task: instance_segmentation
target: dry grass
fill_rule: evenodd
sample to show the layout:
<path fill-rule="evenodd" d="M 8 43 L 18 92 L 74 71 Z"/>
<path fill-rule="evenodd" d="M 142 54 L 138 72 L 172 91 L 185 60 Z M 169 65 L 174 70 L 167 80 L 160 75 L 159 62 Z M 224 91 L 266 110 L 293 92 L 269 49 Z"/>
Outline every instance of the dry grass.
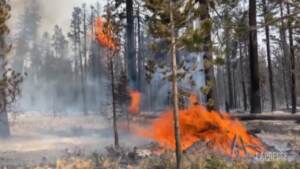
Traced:
<path fill-rule="evenodd" d="M 58 161 L 57 164 L 57 169 L 91 169 L 93 168 L 92 163 L 92 161 L 90 160 L 85 160 L 75 159 L 75 160 L 70 162 L 68 161 Z"/>
<path fill-rule="evenodd" d="M 58 160 L 56 163 L 55 167 L 47 166 L 42 166 L 36 167 L 33 169 L 53 169 L 51 168 L 60 169 L 94 169 L 93 163 L 92 160 L 88 160 L 82 159 L 72 158 L 74 159 L 64 160 Z"/>
<path fill-rule="evenodd" d="M 119 160 L 110 158 L 106 156 L 100 155 L 94 155 L 88 159 L 75 159 L 63 160 L 57 161 L 55 167 L 48 167 L 50 166 L 42 167 L 38 167 L 33 169 L 175 169 L 175 158 L 174 153 L 168 152 L 158 156 L 152 156 L 141 160 L 136 164 L 129 164 L 123 163 Z M 300 169 L 300 163 L 294 162 L 280 161 L 258 162 L 247 160 L 232 160 L 220 156 L 212 155 L 203 156 L 193 155 L 185 155 L 183 158 L 183 165 L 182 169 Z"/>
<path fill-rule="evenodd" d="M 300 163 L 298 162 L 277 161 L 261 162 L 257 162 L 245 160 L 230 160 L 230 159 L 214 155 L 209 155 L 205 157 L 201 156 L 193 155 L 185 155 L 183 161 L 183 165 L 182 169 L 300 169 Z M 160 157 L 152 157 L 144 160 L 134 169 L 175 169 L 175 158 L 173 154 L 169 153 L 161 155 Z"/>

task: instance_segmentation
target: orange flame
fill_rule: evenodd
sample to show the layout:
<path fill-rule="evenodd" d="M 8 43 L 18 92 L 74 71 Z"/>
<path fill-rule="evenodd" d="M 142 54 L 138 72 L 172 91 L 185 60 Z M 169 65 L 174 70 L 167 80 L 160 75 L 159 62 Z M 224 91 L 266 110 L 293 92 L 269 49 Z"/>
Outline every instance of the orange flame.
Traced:
<path fill-rule="evenodd" d="M 109 24 L 105 25 L 102 18 L 100 17 L 97 18 L 95 26 L 96 37 L 99 43 L 99 44 L 112 50 L 116 49 L 117 46 L 114 40 L 112 31 Z"/>
<path fill-rule="evenodd" d="M 261 141 L 257 137 L 250 135 L 241 122 L 233 119 L 226 113 L 221 113 L 214 111 L 209 111 L 203 106 L 195 103 L 196 99 L 194 95 L 190 99 L 191 106 L 184 110 L 180 110 L 180 121 L 181 143 L 182 149 L 185 150 L 192 146 L 195 142 L 201 141 L 205 142 L 212 150 L 221 152 L 225 155 L 233 156 L 245 156 L 246 154 L 253 155 L 264 151 L 264 147 Z M 172 111 L 165 112 L 157 119 L 152 122 L 149 129 L 137 129 L 136 134 L 156 141 L 165 148 L 175 150 L 175 145 L 173 121 L 173 115 Z M 235 150 L 233 154 L 233 147 L 235 147 Z"/>
<path fill-rule="evenodd" d="M 140 92 L 133 90 L 134 91 L 130 91 L 130 96 L 131 100 L 130 105 L 128 109 L 129 112 L 133 114 L 135 114 L 139 113 L 140 109 L 140 106 L 141 96 Z"/>

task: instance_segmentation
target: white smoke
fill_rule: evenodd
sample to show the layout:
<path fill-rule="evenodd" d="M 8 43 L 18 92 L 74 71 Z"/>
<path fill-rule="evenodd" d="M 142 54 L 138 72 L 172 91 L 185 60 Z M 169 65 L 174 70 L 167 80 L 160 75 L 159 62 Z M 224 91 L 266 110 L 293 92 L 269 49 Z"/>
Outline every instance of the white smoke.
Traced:
<path fill-rule="evenodd" d="M 51 31 L 52 31 L 55 25 L 59 25 L 61 27 L 66 31 L 70 30 L 69 29 L 71 16 L 72 16 L 72 11 L 75 6 L 80 6 L 84 3 L 86 3 L 88 8 L 91 4 L 97 3 L 98 1 L 102 7 L 106 4 L 106 0 L 37 0 L 40 4 L 41 9 L 40 10 L 41 17 L 40 32 Z M 10 3 L 12 7 L 12 13 L 11 11 L 12 16 L 10 21 L 10 25 L 12 29 L 12 32 L 15 33 L 16 29 L 13 29 L 17 26 L 18 20 L 18 19 L 22 14 L 26 5 L 27 2 L 28 4 L 28 0 L 10 0 Z"/>

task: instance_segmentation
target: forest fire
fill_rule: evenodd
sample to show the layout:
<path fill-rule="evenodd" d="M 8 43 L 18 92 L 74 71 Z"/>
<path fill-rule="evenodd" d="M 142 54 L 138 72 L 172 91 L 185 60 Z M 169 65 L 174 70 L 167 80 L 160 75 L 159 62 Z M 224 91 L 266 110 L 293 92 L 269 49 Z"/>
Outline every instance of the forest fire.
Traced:
<path fill-rule="evenodd" d="M 226 113 L 221 113 L 214 111 L 208 111 L 205 107 L 195 103 L 194 97 L 191 97 L 190 101 L 192 104 L 186 109 L 180 111 L 180 119 L 181 141 L 182 149 L 186 150 L 192 146 L 195 143 L 202 141 L 211 149 L 226 155 L 234 157 L 243 157 L 247 155 L 255 155 L 264 151 L 264 147 L 261 141 L 254 136 L 250 135 L 241 122 L 233 119 Z M 151 122 L 150 128 L 144 129 L 137 129 L 136 134 L 140 136 L 152 139 L 156 141 L 165 148 L 175 150 L 175 144 L 173 122 L 173 116 L 172 111 L 168 111 L 160 116 L 159 118 Z"/>
<path fill-rule="evenodd" d="M 96 34 L 97 41 L 98 41 L 100 45 L 104 46 L 111 50 L 116 49 L 116 45 L 117 46 L 113 38 L 112 31 L 109 24 L 104 25 L 106 24 L 105 23 L 101 17 L 98 17 L 95 24 Z"/>
<path fill-rule="evenodd" d="M 0 169 L 26 168 L 31 169 L 72 169 L 201 169 L 249 169 L 290 168 L 300 169 L 300 68 L 299 63 L 300 29 L 300 0 L 264 0 L 260 1 L 248 0 L 219 0 L 90 0 L 0 0 L 0 69 Z"/>
<path fill-rule="evenodd" d="M 140 104 L 141 96 L 140 92 L 139 92 L 135 90 L 130 90 L 130 99 L 131 97 L 130 105 L 128 109 L 129 112 L 133 114 L 138 114 L 140 110 Z"/>

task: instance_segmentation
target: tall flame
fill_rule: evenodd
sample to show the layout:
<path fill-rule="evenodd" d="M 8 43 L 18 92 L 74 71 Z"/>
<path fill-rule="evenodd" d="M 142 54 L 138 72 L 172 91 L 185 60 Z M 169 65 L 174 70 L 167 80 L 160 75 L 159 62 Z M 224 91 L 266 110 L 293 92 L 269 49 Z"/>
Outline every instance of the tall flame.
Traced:
<path fill-rule="evenodd" d="M 247 154 L 254 155 L 265 150 L 262 143 L 257 137 L 250 135 L 241 122 L 233 119 L 226 113 L 221 113 L 214 111 L 208 111 L 205 107 L 195 103 L 196 100 L 194 96 L 190 98 L 191 105 L 186 110 L 180 110 L 180 119 L 181 145 L 184 151 L 200 140 L 204 142 L 214 151 L 218 151 L 226 155 L 235 156 L 244 156 Z M 153 121 L 148 129 L 137 129 L 136 134 L 156 141 L 165 148 L 175 150 L 175 145 L 173 121 L 173 115 L 172 110 L 164 113 L 157 119 Z M 234 147 L 236 151 L 232 151 Z"/>
<path fill-rule="evenodd" d="M 133 114 L 135 114 L 139 113 L 140 109 L 140 106 L 141 96 L 140 92 L 135 90 L 131 90 L 130 93 L 130 99 L 131 97 L 130 105 L 128 109 L 129 112 Z"/>
<path fill-rule="evenodd" d="M 97 21 L 96 19 L 95 27 L 96 37 L 100 45 L 101 45 L 108 48 L 108 49 L 112 50 L 116 49 L 117 46 L 115 40 L 114 40 L 112 31 L 108 22 L 105 26 L 105 24 L 102 18 L 100 17 L 98 17 Z"/>

